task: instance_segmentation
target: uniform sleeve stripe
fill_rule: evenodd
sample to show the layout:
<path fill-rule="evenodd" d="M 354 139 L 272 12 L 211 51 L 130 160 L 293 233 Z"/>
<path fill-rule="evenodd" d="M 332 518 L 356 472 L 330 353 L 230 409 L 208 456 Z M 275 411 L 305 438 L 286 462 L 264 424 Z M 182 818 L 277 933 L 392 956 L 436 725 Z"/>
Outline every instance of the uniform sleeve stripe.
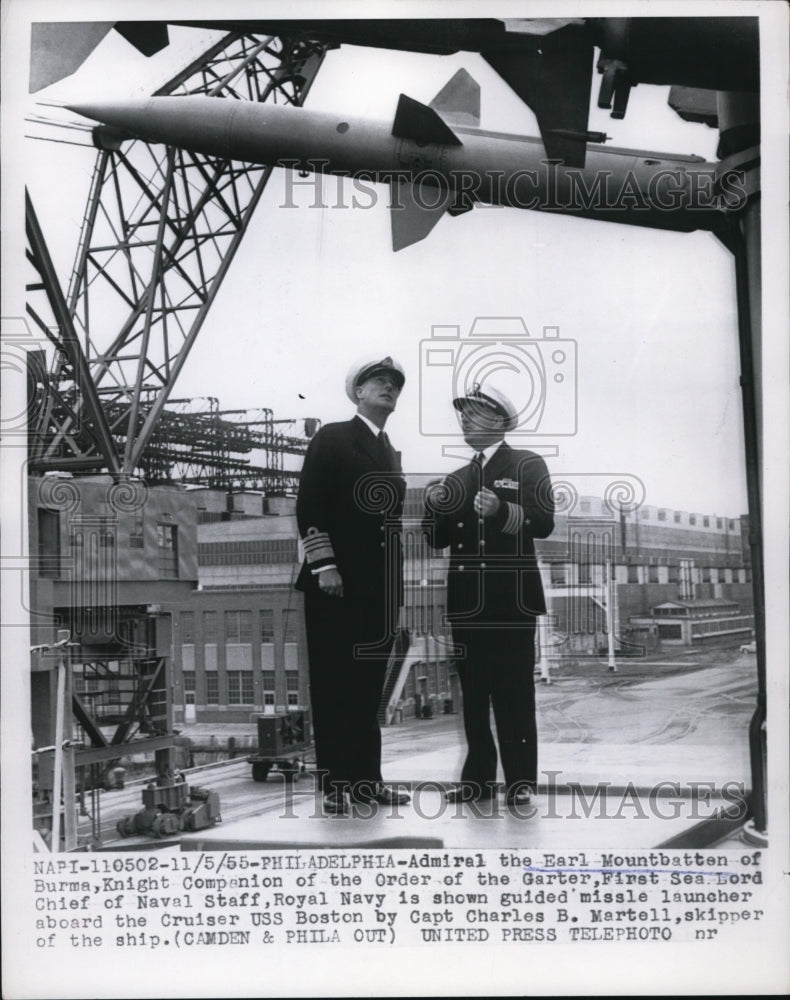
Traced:
<path fill-rule="evenodd" d="M 314 564 L 324 560 L 335 560 L 334 551 L 328 533 L 319 531 L 316 529 L 310 529 L 303 538 L 303 545 L 306 559 L 309 564 Z"/>
<path fill-rule="evenodd" d="M 524 514 L 522 508 L 518 505 L 506 500 L 507 508 L 507 517 L 502 529 L 503 532 L 509 534 L 517 534 L 523 521 Z"/>

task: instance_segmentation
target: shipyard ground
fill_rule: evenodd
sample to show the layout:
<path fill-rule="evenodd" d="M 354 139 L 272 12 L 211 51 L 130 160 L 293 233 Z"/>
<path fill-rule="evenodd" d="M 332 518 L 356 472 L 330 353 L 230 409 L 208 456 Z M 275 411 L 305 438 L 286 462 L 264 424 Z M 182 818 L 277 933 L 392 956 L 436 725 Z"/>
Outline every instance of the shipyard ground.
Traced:
<path fill-rule="evenodd" d="M 465 745 L 460 714 L 438 715 L 430 719 L 408 718 L 384 730 L 384 778 L 409 790 L 413 799 L 408 806 L 355 806 L 347 816 L 325 815 L 310 772 L 290 784 L 273 772 L 265 783 L 254 782 L 246 758 L 187 773 L 188 782 L 219 791 L 223 821 L 212 828 L 179 836 L 181 848 L 397 846 L 439 846 L 465 848 L 540 847 L 562 850 L 577 847 L 641 847 L 684 843 L 708 820 L 727 808 L 736 821 L 721 835 L 738 836 L 751 782 L 747 735 L 756 693 L 754 655 L 721 648 L 651 660 L 619 661 L 614 673 L 598 658 L 555 673 L 550 684 L 536 683 L 540 753 L 539 790 L 531 806 L 512 811 L 506 807 L 503 794 L 488 802 L 448 805 L 443 791 L 459 778 Z M 141 783 L 135 781 L 122 790 L 101 793 L 102 842 L 93 846 L 106 849 L 163 847 L 165 843 L 149 838 L 119 839 L 114 830 L 116 819 L 140 808 Z M 181 732 L 203 746 L 213 735 L 219 748 L 233 735 L 237 745 L 254 747 L 255 725 L 199 725 L 181 727 Z"/>

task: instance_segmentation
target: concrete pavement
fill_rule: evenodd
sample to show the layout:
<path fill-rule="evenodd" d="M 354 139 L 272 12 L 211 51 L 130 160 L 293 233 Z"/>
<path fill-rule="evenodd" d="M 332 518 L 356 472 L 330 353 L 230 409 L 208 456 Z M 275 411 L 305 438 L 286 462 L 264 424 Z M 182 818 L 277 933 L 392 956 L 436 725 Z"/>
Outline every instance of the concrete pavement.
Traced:
<path fill-rule="evenodd" d="M 691 836 L 700 823 L 724 807 L 741 806 L 750 786 L 747 724 L 754 706 L 751 665 L 730 657 L 727 663 L 712 663 L 700 669 L 664 664 L 657 671 L 639 663 L 638 676 L 593 674 L 562 677 L 550 686 L 539 685 L 537 695 L 540 754 L 539 789 L 532 806 L 513 813 L 506 808 L 501 794 L 491 802 L 451 805 L 444 802 L 443 789 L 459 778 L 465 747 L 460 715 L 449 715 L 427 720 L 411 718 L 384 730 L 384 779 L 408 786 L 413 798 L 410 806 L 354 807 L 348 816 L 325 816 L 309 777 L 271 797 L 259 815 L 184 838 L 206 847 L 287 846 L 361 846 L 396 837 L 406 846 L 484 847 L 655 847 L 681 835 Z"/>

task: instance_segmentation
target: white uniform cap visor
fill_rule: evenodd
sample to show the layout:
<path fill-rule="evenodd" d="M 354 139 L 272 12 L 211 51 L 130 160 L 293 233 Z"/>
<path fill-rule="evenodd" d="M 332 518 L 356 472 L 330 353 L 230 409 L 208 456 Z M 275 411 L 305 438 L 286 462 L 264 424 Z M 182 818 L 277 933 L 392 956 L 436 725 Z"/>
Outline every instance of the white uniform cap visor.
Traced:
<path fill-rule="evenodd" d="M 384 358 L 368 359 L 362 362 L 357 362 L 350 368 L 346 377 L 345 386 L 347 396 L 356 405 L 358 401 L 355 389 L 374 375 L 385 374 L 391 375 L 395 380 L 400 390 L 405 383 L 405 374 L 401 365 L 390 356 Z"/>
<path fill-rule="evenodd" d="M 454 399 L 453 404 L 456 410 L 461 411 L 466 407 L 487 407 L 506 419 L 504 430 L 509 431 L 514 429 L 518 422 L 518 415 L 515 407 L 509 398 L 493 387 L 486 387 L 485 390 L 475 389 L 467 394 Z"/>

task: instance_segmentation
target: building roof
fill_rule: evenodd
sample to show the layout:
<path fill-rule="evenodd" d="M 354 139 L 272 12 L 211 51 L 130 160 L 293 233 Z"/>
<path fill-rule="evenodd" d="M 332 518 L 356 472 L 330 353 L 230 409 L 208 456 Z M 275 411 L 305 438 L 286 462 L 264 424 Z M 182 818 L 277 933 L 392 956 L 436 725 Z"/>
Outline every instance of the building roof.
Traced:
<path fill-rule="evenodd" d="M 677 600 L 664 602 L 656 607 L 667 607 L 671 606 L 688 608 L 692 610 L 699 610 L 707 608 L 712 608 L 737 607 L 739 602 L 723 598 L 707 598 L 703 599 Z"/>
<path fill-rule="evenodd" d="M 662 617 L 661 612 L 666 612 L 670 609 L 677 609 L 674 613 L 673 617 L 685 617 L 689 618 L 702 617 L 716 617 L 717 613 L 727 616 L 739 611 L 740 607 L 738 602 L 722 598 L 709 598 L 707 599 L 675 600 L 665 602 L 653 607 L 652 612 L 654 616 Z"/>

